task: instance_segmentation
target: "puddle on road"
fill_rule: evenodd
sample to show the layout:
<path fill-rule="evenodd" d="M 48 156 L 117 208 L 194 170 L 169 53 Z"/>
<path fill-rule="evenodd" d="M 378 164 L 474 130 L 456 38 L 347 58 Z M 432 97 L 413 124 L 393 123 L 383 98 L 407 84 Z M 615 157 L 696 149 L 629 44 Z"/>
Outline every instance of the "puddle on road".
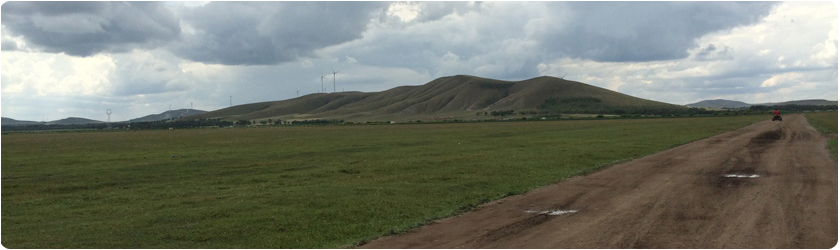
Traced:
<path fill-rule="evenodd" d="M 746 175 L 744 174 L 725 174 L 724 177 L 731 178 L 756 178 L 761 177 L 757 174 Z"/>
<path fill-rule="evenodd" d="M 527 210 L 526 213 L 546 214 L 547 215 L 560 215 L 574 213 L 578 212 L 578 210 L 557 210 L 541 211 Z"/>

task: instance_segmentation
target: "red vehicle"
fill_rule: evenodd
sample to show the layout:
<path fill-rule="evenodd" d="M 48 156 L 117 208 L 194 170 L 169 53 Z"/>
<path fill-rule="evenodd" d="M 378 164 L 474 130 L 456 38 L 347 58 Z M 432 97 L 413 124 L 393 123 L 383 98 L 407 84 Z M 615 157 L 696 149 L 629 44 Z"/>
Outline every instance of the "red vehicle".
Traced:
<path fill-rule="evenodd" d="M 775 120 L 782 121 L 782 119 L 780 115 L 780 111 L 777 109 L 774 111 L 774 115 L 772 121 L 777 121 Z"/>

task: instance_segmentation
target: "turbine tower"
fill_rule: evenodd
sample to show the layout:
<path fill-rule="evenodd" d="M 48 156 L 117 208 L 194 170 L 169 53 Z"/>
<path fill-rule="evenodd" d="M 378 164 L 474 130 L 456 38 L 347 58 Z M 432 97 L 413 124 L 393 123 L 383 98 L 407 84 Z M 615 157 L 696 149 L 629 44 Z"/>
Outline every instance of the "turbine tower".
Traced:
<path fill-rule="evenodd" d="M 323 74 L 321 77 L 322 88 L 321 89 L 322 93 L 325 93 L 325 89 L 323 83 L 323 79 L 324 81 L 325 77 Z"/>
<path fill-rule="evenodd" d="M 340 72 L 333 70 L 335 69 L 331 67 L 333 74 L 334 78 L 333 76 L 334 80 L 333 78 L 334 82 L 334 89 L 333 93 L 334 92 L 336 91 L 335 76 L 335 75 Z"/>
<path fill-rule="evenodd" d="M 110 129 L 110 124 L 111 120 L 110 116 L 112 113 L 111 109 L 107 109 L 106 111 L 107 117 L 107 128 Z"/>

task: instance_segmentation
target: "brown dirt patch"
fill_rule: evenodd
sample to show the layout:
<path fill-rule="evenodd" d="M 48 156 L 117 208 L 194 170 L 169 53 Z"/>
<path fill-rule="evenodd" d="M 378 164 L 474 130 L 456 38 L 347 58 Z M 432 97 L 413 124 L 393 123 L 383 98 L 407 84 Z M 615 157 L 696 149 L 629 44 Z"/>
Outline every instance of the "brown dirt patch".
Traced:
<path fill-rule="evenodd" d="M 827 138 L 809 126 L 802 115 L 789 115 L 781 122 L 764 121 L 744 128 L 678 147 L 625 163 L 612 166 L 592 174 L 573 178 L 520 195 L 489 203 L 461 216 L 443 219 L 405 234 L 380 238 L 360 248 L 830 248 L 836 245 L 838 237 L 837 204 L 837 165 L 824 148 Z M 556 215 L 528 212 L 559 210 L 574 210 L 578 212 Z"/>

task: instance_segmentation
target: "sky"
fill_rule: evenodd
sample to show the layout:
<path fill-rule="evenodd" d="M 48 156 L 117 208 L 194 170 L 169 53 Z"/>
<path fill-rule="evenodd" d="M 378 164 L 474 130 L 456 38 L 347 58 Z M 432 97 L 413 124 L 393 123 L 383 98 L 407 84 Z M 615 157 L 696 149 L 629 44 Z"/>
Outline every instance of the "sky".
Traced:
<path fill-rule="evenodd" d="M 0 115 L 20 120 L 47 121 L 76 117 L 107 121 L 106 109 L 111 109 L 111 121 L 122 121 L 174 109 L 192 108 L 209 111 L 241 104 L 289 99 L 317 92 L 350 91 L 377 92 L 404 85 L 421 85 L 440 77 L 460 74 L 514 81 L 543 76 L 562 77 L 642 98 L 681 105 L 711 99 L 726 99 L 754 103 L 778 102 L 806 99 L 838 100 L 838 8 L 833 2 L 5 2 L 0 9 Z"/>

